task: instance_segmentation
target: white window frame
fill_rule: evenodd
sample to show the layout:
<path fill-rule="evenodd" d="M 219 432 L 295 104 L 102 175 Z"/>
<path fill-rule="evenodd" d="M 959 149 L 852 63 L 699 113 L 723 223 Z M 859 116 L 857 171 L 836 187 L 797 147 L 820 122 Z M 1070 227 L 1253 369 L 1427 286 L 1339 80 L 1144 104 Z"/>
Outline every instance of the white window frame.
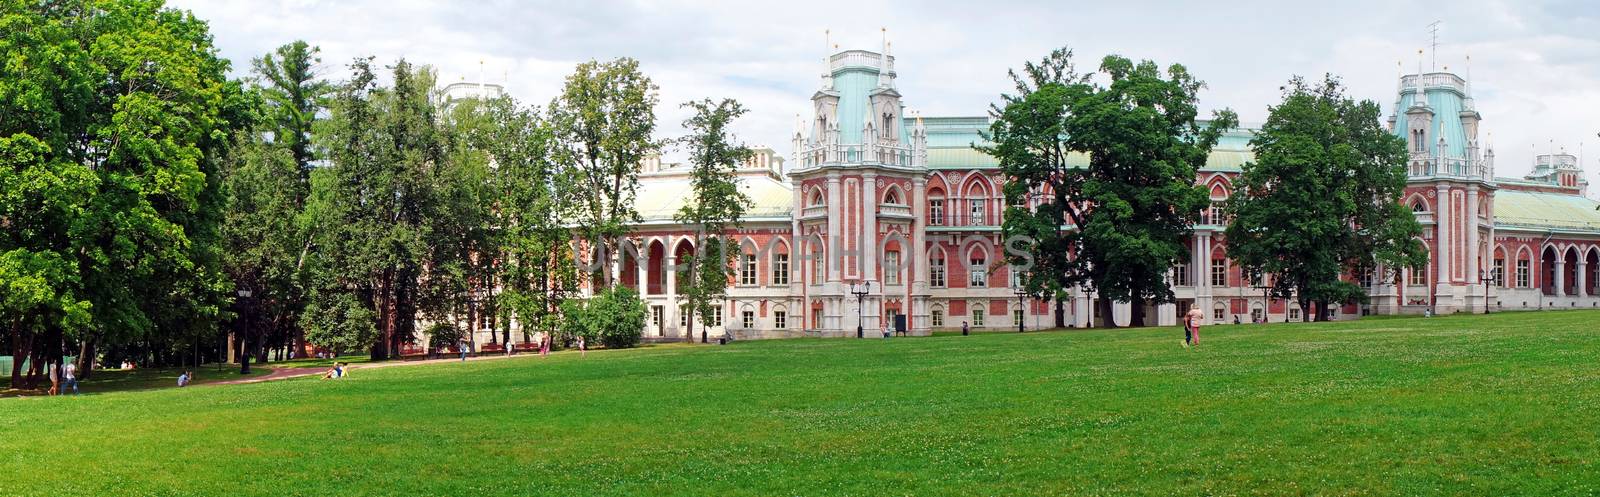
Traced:
<path fill-rule="evenodd" d="M 1211 264 L 1211 269 L 1209 275 L 1212 287 L 1227 287 L 1227 263 L 1225 259 L 1212 259 Z"/>
<path fill-rule="evenodd" d="M 786 253 L 774 254 L 772 265 L 772 286 L 784 286 L 789 284 L 789 255 Z"/>
<path fill-rule="evenodd" d="M 784 310 L 776 310 L 774 313 L 774 327 L 777 329 L 787 329 L 787 312 Z"/>
<path fill-rule="evenodd" d="M 935 226 L 944 226 L 944 199 L 931 199 L 929 202 L 929 224 Z"/>
<path fill-rule="evenodd" d="M 752 253 L 746 253 L 741 256 L 742 263 L 740 270 L 740 286 L 753 286 L 757 285 L 757 271 L 756 256 Z"/>
<path fill-rule="evenodd" d="M 930 285 L 934 288 L 945 288 L 947 284 L 946 260 L 941 253 L 940 256 L 930 259 Z"/>
<path fill-rule="evenodd" d="M 973 258 L 969 259 L 969 271 L 968 286 L 971 288 L 988 288 L 987 257 L 981 257 L 979 258 Z"/>

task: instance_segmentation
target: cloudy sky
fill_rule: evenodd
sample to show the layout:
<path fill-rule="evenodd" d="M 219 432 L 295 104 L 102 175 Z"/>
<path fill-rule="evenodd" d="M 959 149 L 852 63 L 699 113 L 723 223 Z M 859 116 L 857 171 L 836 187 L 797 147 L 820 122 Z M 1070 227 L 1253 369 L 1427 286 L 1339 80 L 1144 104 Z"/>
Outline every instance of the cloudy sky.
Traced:
<path fill-rule="evenodd" d="M 796 115 L 807 112 L 826 48 L 825 29 L 840 48 L 879 49 L 881 29 L 886 29 L 897 59 L 898 84 L 909 108 L 927 115 L 981 115 L 1007 86 L 1006 70 L 1063 45 L 1075 49 L 1081 67 L 1091 67 L 1106 53 L 1185 65 L 1209 85 L 1200 98 L 1205 109 L 1232 108 L 1247 122 L 1261 122 L 1290 75 L 1342 75 L 1354 95 L 1392 107 L 1399 64 L 1412 73 L 1418 65 L 1417 49 L 1429 46 L 1427 24 L 1440 20 L 1437 65 L 1462 74 L 1470 53 L 1472 86 L 1503 177 L 1528 172 L 1533 150 L 1586 148 L 1584 161 L 1592 182 L 1600 181 L 1600 0 L 1319 1 L 1296 5 L 1286 1 L 1150 2 L 945 1 L 897 2 L 809 0 L 723 2 L 707 1 L 564 1 L 279 0 L 171 0 L 210 22 L 218 45 L 242 75 L 250 59 L 290 40 L 303 39 L 322 48 L 326 77 L 341 80 L 351 57 L 372 54 L 387 64 L 400 56 L 437 67 L 443 82 L 478 80 L 480 60 L 487 82 L 504 83 L 515 97 L 541 106 L 549 101 L 575 63 L 592 59 L 636 57 L 661 88 L 661 131 L 669 137 L 681 133 L 679 104 L 690 99 L 733 97 L 753 111 L 737 130 L 751 144 L 767 144 L 787 156 Z"/>

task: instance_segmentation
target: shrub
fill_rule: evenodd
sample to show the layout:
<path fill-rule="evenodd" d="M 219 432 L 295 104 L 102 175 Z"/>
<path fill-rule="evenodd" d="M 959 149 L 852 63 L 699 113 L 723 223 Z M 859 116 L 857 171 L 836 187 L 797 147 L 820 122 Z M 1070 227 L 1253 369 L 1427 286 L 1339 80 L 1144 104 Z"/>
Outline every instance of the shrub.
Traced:
<path fill-rule="evenodd" d="M 604 290 L 581 305 L 575 304 L 569 309 L 565 304 L 562 310 L 569 313 L 567 330 L 574 335 L 581 335 L 590 343 L 598 342 L 608 348 L 625 348 L 637 346 L 641 339 L 646 317 L 646 306 L 635 291 L 622 287 L 613 287 Z"/>

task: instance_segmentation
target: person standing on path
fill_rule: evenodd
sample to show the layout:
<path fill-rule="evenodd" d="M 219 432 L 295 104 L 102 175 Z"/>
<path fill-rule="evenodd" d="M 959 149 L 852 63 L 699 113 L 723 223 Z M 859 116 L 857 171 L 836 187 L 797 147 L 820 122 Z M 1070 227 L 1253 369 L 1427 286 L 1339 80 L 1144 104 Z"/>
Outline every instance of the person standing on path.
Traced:
<path fill-rule="evenodd" d="M 78 383 L 76 377 L 76 367 L 74 363 L 66 363 L 64 367 L 64 373 L 63 375 L 66 386 L 72 390 L 73 395 L 78 395 Z"/>

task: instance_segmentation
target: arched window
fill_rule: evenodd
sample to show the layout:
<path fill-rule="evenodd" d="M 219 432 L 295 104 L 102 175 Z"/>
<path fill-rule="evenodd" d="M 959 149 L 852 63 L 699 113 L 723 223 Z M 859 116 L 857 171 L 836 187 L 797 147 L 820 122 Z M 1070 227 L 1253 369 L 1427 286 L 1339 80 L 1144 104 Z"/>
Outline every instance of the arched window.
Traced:
<path fill-rule="evenodd" d="M 987 287 L 988 272 L 987 271 L 987 254 L 980 248 L 974 248 L 969 253 L 969 257 L 968 274 L 969 272 L 968 286 L 974 288 L 983 288 Z"/>
<path fill-rule="evenodd" d="M 944 288 L 947 284 L 946 277 L 947 265 L 944 251 L 936 247 L 930 252 L 929 263 L 929 285 L 935 288 Z"/>
<path fill-rule="evenodd" d="M 902 205 L 898 189 L 891 187 L 885 195 L 883 203 L 887 204 L 898 205 Z"/>
<path fill-rule="evenodd" d="M 1419 200 L 1414 201 L 1411 208 L 1413 212 L 1421 213 L 1422 212 L 1426 212 L 1426 207 L 1424 203 L 1419 199 Z"/>

